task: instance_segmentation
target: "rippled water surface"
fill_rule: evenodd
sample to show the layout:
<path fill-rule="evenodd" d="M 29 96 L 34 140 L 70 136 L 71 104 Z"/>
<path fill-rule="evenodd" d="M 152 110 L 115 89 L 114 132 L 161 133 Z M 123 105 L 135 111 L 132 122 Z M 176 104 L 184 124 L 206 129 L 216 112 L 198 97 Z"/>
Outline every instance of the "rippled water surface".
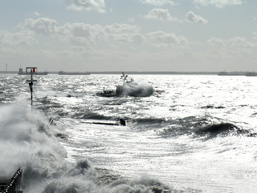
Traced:
<path fill-rule="evenodd" d="M 4 140 L 13 141 L 19 145 L 11 145 L 12 149 L 21 149 L 13 154 L 8 150 L 0 150 L 5 156 L 0 161 L 3 165 L 7 165 L 6 160 L 10 158 L 16 158 L 23 161 L 13 161 L 15 165 L 24 165 L 27 176 L 35 176 L 46 180 L 44 185 L 26 187 L 28 192 L 32 192 L 36 189 L 40 192 L 65 192 L 76 184 L 75 192 L 158 192 L 155 187 L 172 192 L 180 191 L 185 192 L 255 192 L 256 188 L 257 170 L 256 150 L 257 124 L 257 86 L 255 77 L 232 76 L 196 75 L 129 75 L 142 86 L 152 84 L 155 93 L 149 97 L 139 97 L 121 96 L 105 97 L 96 95 L 104 89 L 115 89 L 116 85 L 122 84 L 119 75 L 62 76 L 52 75 L 37 77 L 38 82 L 34 84 L 34 109 L 31 115 L 29 87 L 25 81 L 28 77 L 15 75 L 4 75 L 0 76 L 0 113 L 1 133 L 8 133 L 13 130 L 17 134 L 2 135 L 0 147 L 4 149 L 8 148 Z M 87 174 L 78 172 L 78 160 L 90 165 L 91 170 L 87 169 Z M 50 117 L 54 120 L 55 125 L 42 127 Z M 109 125 L 119 123 L 120 118 L 126 120 L 127 126 Z M 77 179 L 71 187 L 65 182 L 72 178 Z M 23 158 L 23 154 L 33 157 L 34 163 Z M 103 184 L 99 183 L 99 172 L 105 176 Z M 27 132 L 27 136 L 16 131 L 17 127 Z M 58 183 L 68 185 L 65 190 L 57 186 Z M 39 155 L 50 155 L 46 161 Z M 40 128 L 33 132 L 33 127 Z M 32 169 L 33 165 L 39 169 Z M 56 172 L 56 168 L 63 173 Z"/>

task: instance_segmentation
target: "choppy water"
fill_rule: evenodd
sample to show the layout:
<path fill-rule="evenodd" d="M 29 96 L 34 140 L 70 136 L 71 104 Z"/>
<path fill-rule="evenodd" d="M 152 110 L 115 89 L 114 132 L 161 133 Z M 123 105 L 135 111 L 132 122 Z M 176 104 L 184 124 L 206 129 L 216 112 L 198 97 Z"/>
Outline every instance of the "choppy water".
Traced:
<path fill-rule="evenodd" d="M 131 75 L 138 83 L 146 82 L 152 84 L 155 91 L 151 97 L 132 97 L 128 96 L 110 97 L 101 97 L 96 94 L 104 89 L 114 89 L 121 81 L 119 75 L 60 76 L 52 75 L 37 77 L 38 81 L 34 86 L 34 110 L 30 109 L 30 95 L 25 76 L 2 74 L 0 78 L 0 176 L 10 175 L 19 167 L 23 168 L 23 184 L 25 192 L 63 192 L 71 193 L 79 192 L 163 192 L 256 192 L 257 188 L 257 130 L 256 126 L 257 106 L 257 86 L 255 77 L 240 77 L 163 75 Z M 121 118 L 127 120 L 127 126 L 120 126 L 97 124 L 92 124 L 97 122 L 106 123 L 118 122 Z M 55 125 L 48 125 L 47 122 L 50 117 L 54 119 Z"/>

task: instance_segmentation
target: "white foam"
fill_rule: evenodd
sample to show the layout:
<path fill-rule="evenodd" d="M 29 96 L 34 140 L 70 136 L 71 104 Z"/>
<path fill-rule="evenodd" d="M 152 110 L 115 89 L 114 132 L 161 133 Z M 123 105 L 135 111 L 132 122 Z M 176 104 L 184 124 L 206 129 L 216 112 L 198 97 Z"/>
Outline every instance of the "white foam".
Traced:
<path fill-rule="evenodd" d="M 151 84 L 149 83 L 143 82 L 129 81 L 131 82 L 126 82 L 122 85 L 117 86 L 117 90 L 119 90 L 120 94 L 123 95 L 138 97 L 148 97 L 152 95 L 154 91 L 154 90 Z"/>

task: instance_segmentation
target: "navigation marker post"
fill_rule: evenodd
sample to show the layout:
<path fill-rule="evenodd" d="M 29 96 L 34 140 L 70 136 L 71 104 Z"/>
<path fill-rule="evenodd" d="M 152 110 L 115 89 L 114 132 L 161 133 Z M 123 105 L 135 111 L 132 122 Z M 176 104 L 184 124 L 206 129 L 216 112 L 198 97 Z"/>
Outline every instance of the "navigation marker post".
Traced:
<path fill-rule="evenodd" d="M 33 82 L 37 82 L 38 81 L 33 79 L 33 74 L 37 72 L 37 67 L 26 67 L 26 71 L 27 75 L 30 71 L 31 76 L 31 78 L 32 79 L 28 80 L 25 81 L 29 83 L 29 86 L 31 94 L 31 108 L 33 105 Z"/>

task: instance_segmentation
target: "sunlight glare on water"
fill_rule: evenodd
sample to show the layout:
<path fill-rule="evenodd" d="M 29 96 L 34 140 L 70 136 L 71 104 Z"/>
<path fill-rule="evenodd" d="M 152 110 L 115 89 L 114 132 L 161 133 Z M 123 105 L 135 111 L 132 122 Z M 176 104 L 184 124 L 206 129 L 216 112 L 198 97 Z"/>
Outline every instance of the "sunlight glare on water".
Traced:
<path fill-rule="evenodd" d="M 38 82 L 35 86 L 35 106 L 39 111 L 43 109 L 49 116 L 53 117 L 58 128 L 68 137 L 60 142 L 68 152 L 67 160 L 73 164 L 80 159 L 88 159 L 95 168 L 103 168 L 131 180 L 146 176 L 156 179 L 173 188 L 187 192 L 253 192 L 257 187 L 255 182 L 257 175 L 256 144 L 257 86 L 255 77 L 223 77 L 211 75 L 131 75 L 135 81 L 143 81 L 153 85 L 154 91 L 153 95 L 149 97 L 137 97 L 123 96 L 105 97 L 96 95 L 104 89 L 110 89 L 115 90 L 115 86 L 123 83 L 119 75 L 62 76 L 54 75 L 40 77 Z M 21 84 L 24 78 L 17 76 L 12 76 L 13 82 L 10 87 L 1 82 L 2 89 L 1 104 L 13 103 L 21 95 L 25 95 L 29 100 L 29 94 L 25 84 Z M 126 119 L 127 126 L 105 125 L 101 123 L 119 123 L 119 119 Z"/>

